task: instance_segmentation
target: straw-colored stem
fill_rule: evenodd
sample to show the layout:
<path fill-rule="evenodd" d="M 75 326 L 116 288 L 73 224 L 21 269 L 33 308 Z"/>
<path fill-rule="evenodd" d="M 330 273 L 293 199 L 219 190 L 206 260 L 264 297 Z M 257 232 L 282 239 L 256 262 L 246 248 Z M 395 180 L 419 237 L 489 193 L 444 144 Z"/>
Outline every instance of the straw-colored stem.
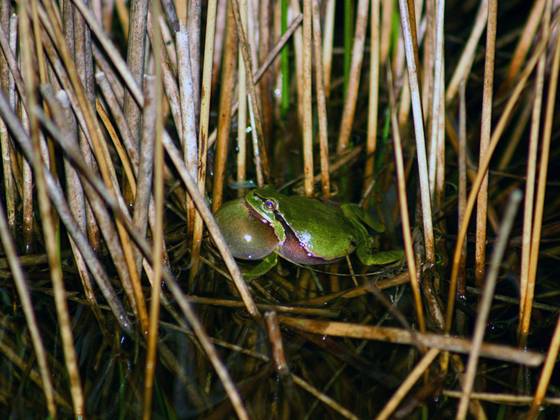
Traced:
<path fill-rule="evenodd" d="M 509 237 L 522 195 L 519 190 L 515 190 L 511 195 L 495 245 L 491 259 L 488 274 L 485 280 L 483 294 L 477 312 L 477 317 L 474 330 L 471 350 L 463 384 L 463 395 L 460 401 L 456 417 L 457 420 L 463 420 L 466 416 L 472 390 L 474 384 L 480 351 L 486 329 L 491 307 L 500 266 L 504 255 Z"/>
<path fill-rule="evenodd" d="M 432 106 L 430 115 L 431 121 L 429 159 L 429 174 L 430 190 L 432 198 L 432 203 L 436 203 L 435 196 L 436 172 L 444 169 L 437 166 L 438 139 L 443 138 L 444 133 L 439 130 L 440 125 L 439 122 L 442 116 L 441 114 L 445 114 L 445 109 L 444 104 L 441 99 L 445 87 L 443 80 L 444 62 L 443 64 L 444 54 L 443 46 L 444 44 L 444 16 L 445 0 L 437 0 L 437 4 L 435 16 L 435 50 L 434 65 Z M 425 39 L 428 41 L 429 37 Z"/>
<path fill-rule="evenodd" d="M 412 332 L 409 330 L 390 327 L 382 327 L 350 323 L 290 317 L 286 316 L 279 316 L 280 322 L 292 328 L 323 336 L 343 337 L 379 341 L 397 344 L 422 346 L 466 354 L 470 352 L 472 347 L 471 341 L 463 338 L 427 333 Z M 481 356 L 489 358 L 517 363 L 530 366 L 539 366 L 545 358 L 542 354 L 519 349 L 515 347 L 487 343 L 483 343 L 481 347 Z"/>
<path fill-rule="evenodd" d="M 313 125 L 312 102 L 312 4 L 312 0 L 303 0 L 303 35 L 302 68 L 302 107 L 303 151 L 304 194 L 309 197 L 314 196 L 313 169 Z"/>
<path fill-rule="evenodd" d="M 241 185 L 245 182 L 247 170 L 247 82 L 245 66 L 241 51 L 237 49 L 239 51 L 238 60 L 238 102 L 237 123 L 237 147 L 236 168 L 237 182 Z M 242 24 L 246 23 L 247 0 L 240 0 L 241 14 Z M 241 189 L 237 195 L 244 195 L 245 190 Z M 261 172 L 257 172 L 257 178 Z M 239 42 L 236 35 L 236 41 Z"/>
<path fill-rule="evenodd" d="M 464 218 L 467 198 L 467 158 L 466 154 L 467 138 L 467 120 L 466 97 L 466 83 L 464 80 L 459 87 L 459 125 L 458 148 L 458 152 L 457 156 L 458 162 L 458 214 L 457 226 L 459 226 Z M 461 248 L 461 253 L 458 271 L 457 293 L 461 298 L 466 297 L 466 275 L 467 245 L 465 241 Z"/>
<path fill-rule="evenodd" d="M 380 37 L 380 63 L 384 65 L 387 60 L 391 44 L 392 24 L 393 14 L 394 0 L 381 0 L 382 2 L 381 32 Z"/>
<path fill-rule="evenodd" d="M 315 82 L 317 102 L 318 126 L 320 153 L 320 166 L 322 197 L 327 200 L 330 195 L 329 156 L 328 143 L 328 131 L 326 97 L 324 78 L 323 59 L 321 52 L 321 37 L 320 14 L 320 6 L 318 0 L 313 0 L 313 51 L 315 59 Z"/>
<path fill-rule="evenodd" d="M 483 88 L 483 96 L 481 116 L 481 127 L 479 151 L 479 162 L 487 152 L 491 134 L 494 72 L 495 48 L 497 20 L 497 0 L 489 0 L 487 12 L 488 16 L 487 20 L 484 79 Z M 475 283 L 480 287 L 485 276 L 486 252 L 488 187 L 488 174 L 483 178 L 477 199 L 475 250 Z"/>
<path fill-rule="evenodd" d="M 538 146 L 540 131 L 546 61 L 546 50 L 539 60 L 534 90 L 535 94 L 534 100 L 532 106 L 532 113 L 528 155 L 527 156 L 527 165 L 522 238 L 520 281 L 520 292 L 519 323 L 518 332 L 521 332 L 521 328 L 528 285 L 530 254 L 531 256 L 531 236 L 533 228 L 533 213 L 534 207 L 536 171 Z M 542 32 L 546 39 L 549 35 L 550 13 L 547 12 L 543 23 Z M 549 12 L 551 8 L 547 8 Z"/>
<path fill-rule="evenodd" d="M 405 0 L 399 0 L 401 16 L 401 23 L 404 40 L 406 59 L 408 70 L 408 80 L 410 86 L 416 144 L 420 186 L 420 192 L 425 250 L 427 263 L 431 264 L 435 263 L 435 249 L 432 220 L 431 205 L 429 186 L 424 129 L 418 77 L 416 64 L 417 60 L 415 59 L 417 47 L 413 42 L 414 36 L 410 26 L 414 24 Z"/>
<path fill-rule="evenodd" d="M 225 43 L 225 48 L 222 66 L 220 97 L 219 102 L 218 127 L 217 131 L 216 150 L 212 195 L 213 193 L 212 210 L 214 213 L 220 208 L 223 200 L 223 194 L 227 157 L 229 139 L 232 116 L 232 105 L 235 80 L 235 72 L 237 52 L 237 42 L 235 24 L 231 2 L 227 3 L 227 11 Z M 241 71 L 239 75 L 241 78 Z"/>
<path fill-rule="evenodd" d="M 391 120 L 395 162 L 397 177 L 397 181 L 402 230 L 405 248 L 405 253 L 410 281 L 413 293 L 417 320 L 421 332 L 425 332 L 425 322 L 421 297 L 419 280 L 417 274 L 409 216 L 405 174 L 404 169 L 402 146 L 398 123 L 396 117 L 396 107 L 393 89 L 392 75 L 390 70 L 390 66 L 387 66 L 388 72 L 388 80 L 391 109 Z"/>
<path fill-rule="evenodd" d="M 130 5 L 129 20 L 130 22 L 127 41 L 127 66 L 137 84 L 140 84 L 143 78 L 146 47 L 145 46 L 148 10 L 149 0 L 131 0 Z M 141 109 L 128 89 L 124 94 L 124 113 L 125 117 L 128 122 L 135 144 L 139 143 L 141 116 Z"/>
<path fill-rule="evenodd" d="M 445 332 L 448 333 L 451 329 L 452 324 L 457 286 L 457 278 L 463 245 L 465 240 L 469 222 L 473 211 L 477 193 L 488 168 L 491 158 L 508 122 L 514 107 L 527 81 L 546 45 L 545 40 L 537 46 L 535 53 L 529 61 L 511 95 L 502 113 L 499 121 L 495 128 L 487 151 L 479 165 L 477 175 L 472 185 L 467 202 L 464 215 L 457 238 L 452 261 L 452 270 L 450 278 L 445 324 Z"/>
<path fill-rule="evenodd" d="M 467 75 L 470 71 L 478 44 L 486 25 L 487 19 L 487 4 L 488 0 L 482 0 L 478 11 L 472 31 L 465 45 L 465 47 L 449 83 L 446 92 L 446 102 L 451 102 L 455 97 L 459 88 L 460 83 L 464 80 L 467 80 Z"/>
<path fill-rule="evenodd" d="M 45 170 L 41 161 L 41 151 L 39 135 L 39 123 L 34 113 L 30 112 L 29 116 L 33 146 L 33 168 L 35 177 L 45 245 L 49 261 L 50 275 L 53 285 L 53 290 L 55 299 L 56 311 L 62 339 L 65 363 L 69 378 L 74 411 L 75 416 L 84 416 L 84 399 L 74 345 L 71 323 L 66 300 L 66 292 L 64 286 L 61 266 L 59 256 L 59 251 L 56 241 L 50 203 L 47 193 L 47 189 L 45 181 Z M 31 40 L 31 35 L 29 31 L 29 21 L 24 5 L 20 3 L 19 8 L 19 32 L 22 43 L 22 53 L 23 73 L 26 91 L 26 98 L 31 110 L 36 105 L 35 91 L 36 82 L 35 73 L 32 61 Z"/>
<path fill-rule="evenodd" d="M 540 245 L 545 199 L 550 148 L 557 92 L 558 76 L 560 65 L 560 38 L 557 38 L 554 52 L 554 56 L 549 85 L 544 126 L 542 137 L 541 152 L 539 162 L 539 174 L 535 204 L 529 264 L 529 272 L 527 284 L 527 289 L 521 323 L 521 342 L 523 346 L 526 338 L 529 332 L 534 294 Z"/>
<path fill-rule="evenodd" d="M 554 370 L 560 348 L 560 317 L 559 317 L 554 331 L 541 374 L 530 410 L 527 416 L 527 419 L 533 419 L 537 418 L 539 409 L 545 400 L 545 396 Z"/>
<path fill-rule="evenodd" d="M 325 13 L 324 21 L 325 25 L 323 36 L 322 52 L 323 72 L 324 88 L 326 97 L 330 97 L 331 85 L 331 74 L 333 50 L 335 15 L 335 0 L 326 0 Z"/>
<path fill-rule="evenodd" d="M 379 63 L 380 57 L 380 32 L 379 28 L 380 22 L 380 0 L 371 0 L 370 31 L 370 52 L 369 75 L 368 115 L 367 120 L 366 159 L 362 190 L 364 194 L 373 180 L 375 167 L 375 153 L 377 145 L 378 106 L 379 102 L 379 75 L 380 67 Z"/>
<path fill-rule="evenodd" d="M 369 0 L 359 0 L 357 7 L 357 14 L 354 40 L 352 48 L 352 57 L 348 82 L 348 90 L 346 94 L 337 146 L 337 153 L 341 153 L 348 148 L 357 104 L 361 70 L 363 59 L 369 8 Z"/>
<path fill-rule="evenodd" d="M 378 420 L 383 420 L 388 419 L 395 410 L 406 395 L 430 365 L 440 352 L 438 349 L 430 349 L 423 357 L 410 373 L 390 399 L 376 418 Z"/>
<path fill-rule="evenodd" d="M 151 108 L 155 115 L 151 122 L 155 124 L 155 129 L 148 128 L 148 133 L 154 136 L 145 142 L 153 142 L 154 160 L 154 176 L 153 185 L 154 189 L 155 223 L 153 231 L 153 238 L 152 251 L 154 256 L 152 266 L 153 272 L 149 332 L 147 343 L 147 352 L 145 368 L 143 419 L 147 420 L 151 419 L 153 388 L 156 364 L 159 324 L 163 247 L 164 184 L 163 174 L 164 168 L 162 138 L 163 133 L 162 86 L 162 68 L 160 63 L 155 62 L 155 77 L 146 79 L 145 86 L 144 106 Z M 159 25 L 154 26 L 154 39 L 157 41 L 153 44 L 154 56 L 160 56 L 163 48 L 159 31 Z M 159 2 L 152 2 L 151 12 L 156 21 L 161 13 Z"/>

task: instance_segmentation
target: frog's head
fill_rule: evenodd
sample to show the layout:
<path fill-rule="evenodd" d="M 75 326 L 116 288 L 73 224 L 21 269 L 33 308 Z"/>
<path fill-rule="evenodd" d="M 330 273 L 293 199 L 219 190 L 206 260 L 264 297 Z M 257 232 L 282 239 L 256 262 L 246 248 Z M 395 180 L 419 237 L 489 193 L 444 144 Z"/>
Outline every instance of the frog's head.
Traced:
<path fill-rule="evenodd" d="M 255 189 L 251 191 L 245 196 L 245 200 L 248 206 L 262 222 L 270 225 L 274 230 L 279 241 L 283 243 L 285 239 L 285 230 L 283 225 L 277 214 L 282 195 L 271 187 L 267 186 L 266 187 Z"/>

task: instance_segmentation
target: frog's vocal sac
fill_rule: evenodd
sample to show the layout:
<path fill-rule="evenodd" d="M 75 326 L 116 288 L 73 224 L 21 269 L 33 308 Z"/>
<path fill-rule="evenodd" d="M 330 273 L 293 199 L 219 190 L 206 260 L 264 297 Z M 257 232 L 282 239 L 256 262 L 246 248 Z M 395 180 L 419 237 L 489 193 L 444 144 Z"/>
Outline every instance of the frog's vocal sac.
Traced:
<path fill-rule="evenodd" d="M 249 260 L 270 259 L 269 263 L 275 263 L 276 255 L 297 264 L 311 265 L 331 263 L 356 251 L 358 257 L 364 265 L 385 264 L 398 260 L 401 256 L 399 251 L 380 253 L 372 253 L 372 240 L 359 215 L 359 207 L 354 204 L 343 204 L 339 206 L 325 203 L 316 199 L 298 196 L 287 196 L 270 187 L 263 187 L 249 192 L 245 197 L 225 203 L 216 215 L 217 222 L 234 257 Z"/>

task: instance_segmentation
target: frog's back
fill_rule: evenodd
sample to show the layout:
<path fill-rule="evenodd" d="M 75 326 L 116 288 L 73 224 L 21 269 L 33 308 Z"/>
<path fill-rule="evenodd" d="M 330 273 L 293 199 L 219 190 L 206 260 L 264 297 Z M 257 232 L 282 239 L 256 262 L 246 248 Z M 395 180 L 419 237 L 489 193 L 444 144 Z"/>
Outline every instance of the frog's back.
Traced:
<path fill-rule="evenodd" d="M 351 252 L 354 248 L 356 238 L 353 225 L 348 221 L 340 209 L 334 205 L 326 204 L 318 200 L 299 196 L 292 196 L 285 202 L 289 205 L 279 207 L 279 212 L 285 216 L 284 222 L 289 226 L 303 247 L 314 255 L 319 255 L 326 260 L 333 260 L 344 256 Z"/>

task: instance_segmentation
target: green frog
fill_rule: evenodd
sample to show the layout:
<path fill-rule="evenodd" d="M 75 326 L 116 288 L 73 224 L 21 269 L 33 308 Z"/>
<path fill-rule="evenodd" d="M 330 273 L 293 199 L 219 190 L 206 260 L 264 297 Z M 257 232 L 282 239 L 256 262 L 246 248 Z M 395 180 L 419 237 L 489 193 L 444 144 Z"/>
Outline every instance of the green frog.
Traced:
<path fill-rule="evenodd" d="M 305 265 L 329 264 L 345 257 L 355 251 L 360 261 L 365 265 L 377 265 L 391 263 L 402 259 L 402 251 L 374 252 L 374 242 L 365 225 L 379 232 L 384 230 L 380 223 L 374 223 L 358 205 L 346 203 L 339 206 L 323 202 L 316 199 L 299 196 L 287 196 L 268 186 L 250 191 L 245 197 L 225 203 L 216 215 L 217 222 L 234 257 L 247 260 L 264 260 L 245 275 L 249 277 L 263 275 L 277 263 L 277 255 L 293 263 Z"/>

